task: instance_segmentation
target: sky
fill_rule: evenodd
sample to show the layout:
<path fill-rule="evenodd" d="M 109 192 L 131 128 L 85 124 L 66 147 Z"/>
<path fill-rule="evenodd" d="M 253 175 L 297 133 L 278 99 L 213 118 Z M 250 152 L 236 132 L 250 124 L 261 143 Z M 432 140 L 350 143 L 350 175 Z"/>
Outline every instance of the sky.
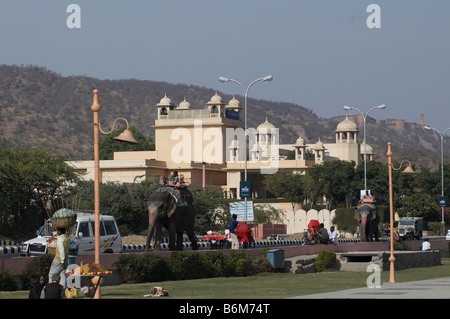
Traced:
<path fill-rule="evenodd" d="M 229 77 L 239 82 L 246 88 L 254 80 L 271 74 L 274 81 L 254 83 L 249 90 L 248 97 L 281 102 L 290 102 L 304 106 L 323 118 L 346 114 L 343 105 L 355 107 L 365 113 L 374 106 L 386 104 L 386 110 L 372 110 L 369 116 L 376 119 L 404 119 L 408 122 L 419 123 L 422 113 L 426 124 L 442 132 L 450 126 L 450 1 L 434 0 L 338 0 L 141 0 L 1 0 L 0 5 L 0 64 L 41 66 L 64 76 L 82 75 L 103 79 L 140 79 L 202 86 L 230 94 L 243 95 L 243 89 L 234 82 L 220 83 L 219 76 Z M 72 10 L 71 4 L 76 4 L 80 10 Z"/>

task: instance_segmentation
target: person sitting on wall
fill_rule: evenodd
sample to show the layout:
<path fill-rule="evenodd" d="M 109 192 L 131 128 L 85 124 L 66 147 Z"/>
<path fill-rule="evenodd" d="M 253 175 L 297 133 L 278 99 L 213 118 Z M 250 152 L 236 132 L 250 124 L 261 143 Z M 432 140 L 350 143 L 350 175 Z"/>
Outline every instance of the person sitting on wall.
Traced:
<path fill-rule="evenodd" d="M 319 243 L 322 244 L 328 244 L 329 242 L 328 232 L 326 228 L 325 228 L 323 223 L 322 222 L 319 226 L 320 228 L 318 232 L 317 231 Z"/>

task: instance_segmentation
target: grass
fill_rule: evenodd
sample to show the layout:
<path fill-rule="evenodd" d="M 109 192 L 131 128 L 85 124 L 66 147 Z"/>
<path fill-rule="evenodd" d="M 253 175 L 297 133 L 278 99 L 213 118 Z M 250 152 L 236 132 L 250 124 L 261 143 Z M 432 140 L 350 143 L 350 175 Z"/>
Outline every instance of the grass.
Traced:
<path fill-rule="evenodd" d="M 234 298 L 267 299 L 284 298 L 356 288 L 365 287 L 367 278 L 370 274 L 366 272 L 346 272 L 329 270 L 324 272 L 311 274 L 273 273 L 266 273 L 248 277 L 235 277 L 159 282 L 129 285 L 111 286 L 102 288 L 102 298 L 128 298 L 139 299 L 149 293 L 151 287 L 160 286 L 169 291 L 171 298 L 200 298 L 204 299 L 215 298 Z M 396 282 L 403 282 L 436 278 L 450 276 L 450 259 L 442 259 L 442 265 L 433 267 L 419 268 L 412 268 L 396 272 Z M 381 276 L 381 282 L 389 282 L 389 271 L 382 271 Z"/>
<path fill-rule="evenodd" d="M 356 288 L 365 287 L 367 278 L 370 274 L 366 272 L 346 272 L 329 270 L 320 273 L 299 275 L 288 273 L 267 273 L 246 277 L 234 277 L 188 280 L 159 282 L 136 284 L 125 284 L 114 286 L 105 286 L 101 288 L 102 299 L 143 299 L 145 295 L 150 294 L 150 287 L 159 286 L 169 291 L 170 296 L 167 298 L 220 299 L 224 298 L 267 299 L 286 298 L 290 297 L 320 293 Z M 412 268 L 395 272 L 397 282 L 403 282 L 436 278 L 450 276 L 450 258 L 443 258 L 440 266 L 421 268 Z M 8 292 L 0 291 L 0 299 L 28 299 L 28 291 L 18 291 Z M 382 271 L 381 276 L 381 283 L 389 282 L 389 271 Z"/>

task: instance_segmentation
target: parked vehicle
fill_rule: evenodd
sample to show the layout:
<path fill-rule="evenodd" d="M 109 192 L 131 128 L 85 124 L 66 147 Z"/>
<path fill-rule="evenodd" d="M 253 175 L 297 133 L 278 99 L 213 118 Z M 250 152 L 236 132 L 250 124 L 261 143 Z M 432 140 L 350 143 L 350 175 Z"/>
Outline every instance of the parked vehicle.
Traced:
<path fill-rule="evenodd" d="M 446 235 L 446 240 L 450 240 L 450 229 L 449 229 Z"/>
<path fill-rule="evenodd" d="M 416 239 L 420 240 L 422 238 L 423 222 L 423 218 L 419 217 L 403 217 L 399 219 L 397 230 L 398 229 L 399 237 L 403 240 L 408 239 Z"/>
<path fill-rule="evenodd" d="M 78 212 L 76 223 L 71 229 L 69 237 L 70 243 L 69 255 L 93 255 L 95 251 L 94 223 L 95 215 L 91 213 Z M 116 221 L 113 216 L 105 215 L 100 215 L 100 253 L 117 253 L 122 251 L 122 239 Z M 53 229 L 50 218 L 37 232 L 37 237 L 24 242 L 21 254 L 23 256 L 34 256 L 48 253 L 48 245 L 54 238 Z"/>

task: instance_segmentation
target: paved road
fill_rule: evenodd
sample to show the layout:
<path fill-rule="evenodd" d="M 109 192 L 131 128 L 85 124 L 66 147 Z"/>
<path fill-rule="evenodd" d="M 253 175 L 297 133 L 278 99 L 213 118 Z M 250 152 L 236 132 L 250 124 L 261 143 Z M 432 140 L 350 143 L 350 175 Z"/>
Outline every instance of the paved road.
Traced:
<path fill-rule="evenodd" d="M 400 283 L 391 283 L 387 282 L 382 284 L 380 288 L 372 288 L 364 287 L 334 292 L 317 294 L 295 297 L 295 299 L 450 299 L 450 277 L 445 277 L 443 278 L 431 279 L 427 280 L 415 281 Z"/>

